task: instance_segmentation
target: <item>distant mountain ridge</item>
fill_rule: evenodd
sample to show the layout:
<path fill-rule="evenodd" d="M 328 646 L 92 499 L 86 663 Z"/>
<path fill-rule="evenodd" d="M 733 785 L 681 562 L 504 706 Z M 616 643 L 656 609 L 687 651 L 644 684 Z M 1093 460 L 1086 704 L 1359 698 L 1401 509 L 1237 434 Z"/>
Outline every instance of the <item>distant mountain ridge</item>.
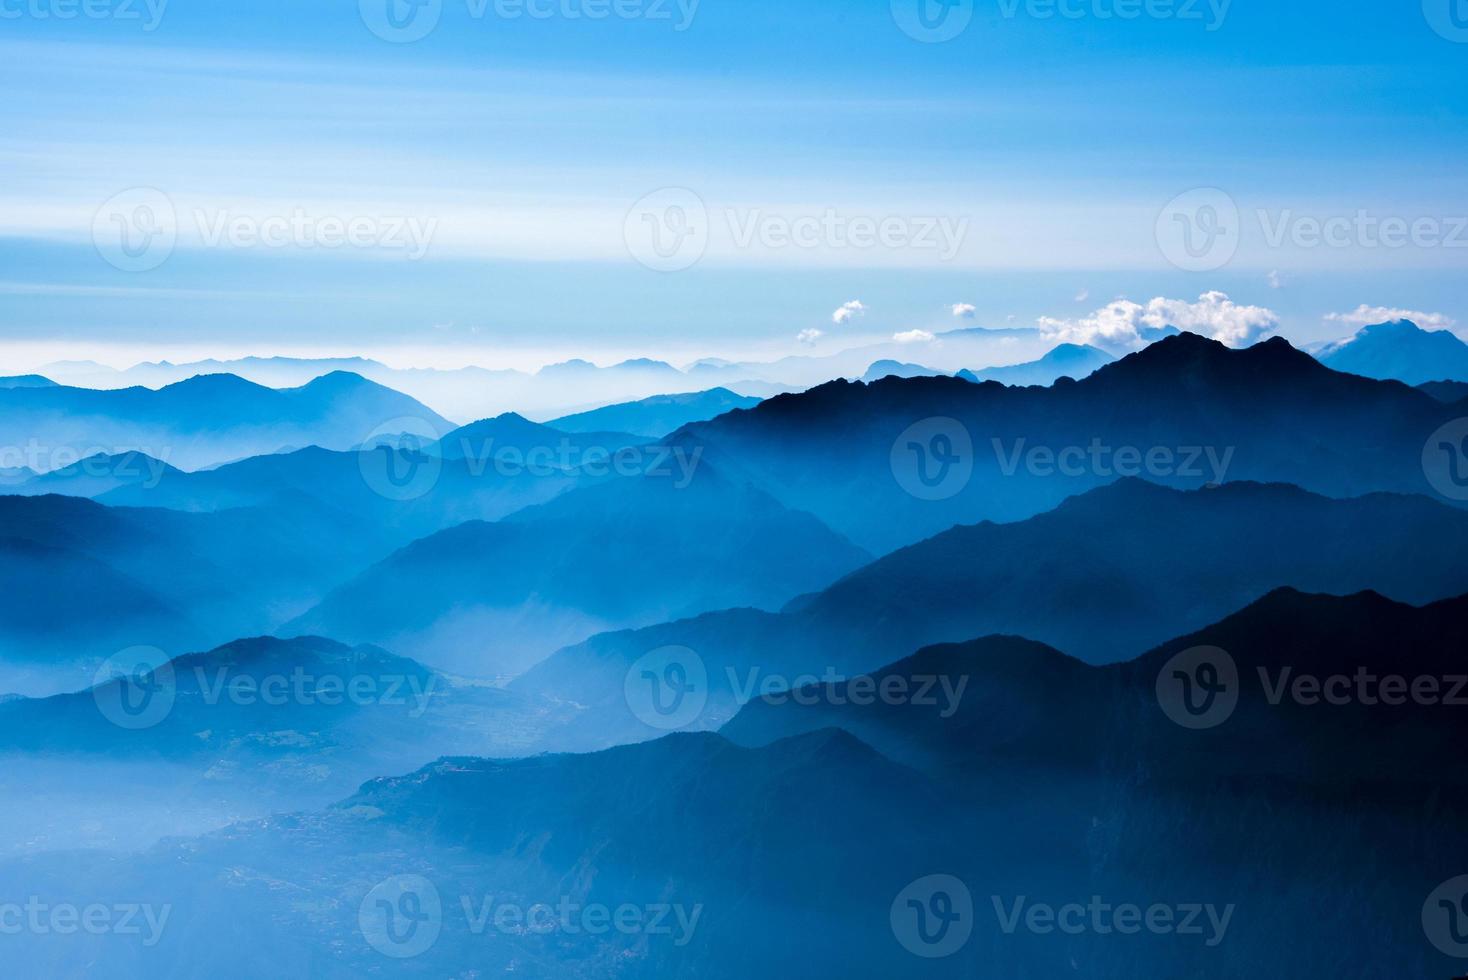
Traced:
<path fill-rule="evenodd" d="M 1186 488 L 1230 479 L 1290 483 L 1335 496 L 1352 496 L 1377 490 L 1436 494 L 1423 471 L 1424 444 L 1440 426 L 1456 417 L 1451 408 L 1405 386 L 1334 372 L 1280 338 L 1237 350 L 1192 334 L 1179 334 L 1101 368 L 1083 380 L 1027 389 L 948 378 L 885 379 L 869 385 L 839 381 L 768 400 L 753 409 L 686 426 L 667 441 L 702 447 L 710 463 L 766 488 L 788 506 L 809 511 L 869 550 L 882 553 L 967 522 L 1024 519 L 1124 474 Z"/>
<path fill-rule="evenodd" d="M 1061 344 L 1037 361 L 1009 366 L 988 368 L 976 371 L 964 370 L 958 373 L 959 377 L 976 382 L 993 381 L 1012 386 L 1050 385 L 1063 376 L 1078 381 L 1089 376 L 1097 370 L 1116 359 L 1109 353 L 1088 345 Z"/>
<path fill-rule="evenodd" d="M 294 389 L 271 389 L 232 375 L 198 376 L 155 390 L 140 387 L 102 390 L 56 386 L 0 390 L 0 445 L 44 447 L 44 458 L 29 469 L 45 472 L 89 457 L 139 451 L 183 469 L 195 469 L 232 460 L 311 445 L 343 450 L 360 444 L 377 430 L 401 420 L 404 429 L 415 426 L 446 433 L 453 426 L 421 403 L 354 374 L 335 371 Z"/>
<path fill-rule="evenodd" d="M 752 408 L 760 402 L 761 398 L 743 396 L 724 388 L 714 388 L 700 392 L 658 396 L 566 416 L 548 423 L 552 427 L 563 431 L 577 433 L 602 431 L 623 432 L 651 439 L 659 439 L 692 422 L 705 421 L 729 411 Z"/>
<path fill-rule="evenodd" d="M 1468 382 L 1468 344 L 1449 330 L 1425 331 L 1412 321 L 1404 319 L 1366 326 L 1351 338 L 1325 346 L 1316 354 L 1323 363 L 1336 370 L 1377 379 L 1391 379 L 1415 386 L 1434 381 Z"/>
<path fill-rule="evenodd" d="M 512 676 L 565 645 L 599 632 L 737 605 L 777 608 L 796 595 L 824 586 L 869 560 L 871 556 L 805 513 L 791 511 L 757 489 L 698 465 L 692 472 L 616 477 L 582 486 L 493 523 L 469 521 L 413 543 L 341 587 L 287 628 L 294 632 L 319 633 L 358 642 L 376 642 L 430 663 L 481 676 Z"/>
<path fill-rule="evenodd" d="M 1468 512 L 1418 497 L 1384 494 L 1341 500 L 1326 498 L 1290 486 L 1232 483 L 1213 490 L 1181 491 L 1128 479 L 1069 500 L 1054 510 L 1019 523 L 960 526 L 867 564 L 817 594 L 800 597 L 779 614 L 734 608 L 636 630 L 604 634 L 558 652 L 509 685 L 528 695 L 565 697 L 588 708 L 576 724 L 588 747 L 649 736 L 654 731 L 623 697 L 626 673 L 637 660 L 655 649 L 680 648 L 692 651 L 708 678 L 706 702 L 691 727 L 718 727 L 739 707 L 739 686 L 750 678 L 860 673 L 894 661 L 918 646 L 997 634 L 1026 637 L 1093 664 L 1122 661 L 1171 637 L 1195 630 L 1281 586 L 1344 595 L 1371 588 L 1402 602 L 1427 602 L 1468 592 L 1468 570 L 1459 557 L 1468 543 Z"/>

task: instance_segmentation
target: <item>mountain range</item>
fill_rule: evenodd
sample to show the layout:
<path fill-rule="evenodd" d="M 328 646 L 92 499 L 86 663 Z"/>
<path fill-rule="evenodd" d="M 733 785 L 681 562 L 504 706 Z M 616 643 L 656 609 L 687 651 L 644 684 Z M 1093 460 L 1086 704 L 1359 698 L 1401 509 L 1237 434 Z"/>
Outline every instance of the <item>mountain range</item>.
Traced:
<path fill-rule="evenodd" d="M 290 630 L 379 643 L 427 662 L 483 676 L 513 676 L 565 645 L 599 632 L 739 605 L 775 609 L 797 595 L 825 586 L 871 558 L 807 514 L 790 511 L 758 489 L 732 481 L 703 466 L 682 473 L 670 463 L 667 472 L 612 478 L 571 490 L 546 503 L 525 508 L 498 522 L 466 522 L 411 544 L 330 594 L 320 605 L 286 627 Z"/>
<path fill-rule="evenodd" d="M 752 408 L 760 402 L 761 398 L 742 396 L 722 387 L 705 391 L 683 394 L 659 395 L 629 403 L 614 405 L 553 420 L 549 425 L 562 431 L 576 433 L 607 431 L 626 433 L 651 439 L 659 439 L 690 423 L 708 420 L 730 411 Z"/>
<path fill-rule="evenodd" d="M 1437 381 L 1468 382 L 1468 344 L 1449 330 L 1425 331 L 1412 321 L 1403 319 L 1363 327 L 1351 338 L 1328 345 L 1316 353 L 1322 363 L 1338 371 L 1379 379 L 1394 379 L 1414 386 Z"/>
<path fill-rule="evenodd" d="M 1115 360 L 1113 356 L 1097 348 L 1086 345 L 1061 344 L 1037 361 L 1005 367 L 996 367 L 973 371 L 966 369 L 958 373 L 959 377 L 973 382 L 993 381 L 1012 386 L 1048 386 L 1064 376 L 1079 381 Z"/>
<path fill-rule="evenodd" d="M 919 645 L 1004 633 L 1054 645 L 1089 663 L 1113 662 L 1210 622 L 1280 586 L 1345 595 L 1371 588 L 1401 601 L 1424 602 L 1468 592 L 1468 571 L 1458 557 L 1468 541 L 1468 513 L 1419 497 L 1384 494 L 1345 500 L 1323 498 L 1289 486 L 1240 483 L 1188 493 L 1129 479 L 1070 500 L 1051 512 L 1021 522 L 957 527 L 865 566 L 816 594 L 800 597 L 778 614 L 752 609 L 730 609 L 637 630 L 603 634 L 558 652 L 509 685 L 524 695 L 566 698 L 584 707 L 567 736 L 587 748 L 654 736 L 660 725 L 626 697 L 629 672 L 653 650 L 686 649 L 684 668 L 706 677 L 705 703 L 678 728 L 711 729 L 724 723 L 762 682 L 791 687 L 799 677 L 849 676 L 896 660 Z"/>
<path fill-rule="evenodd" d="M 1022 519 L 1052 508 L 1062 500 L 1125 475 L 1184 488 L 1231 480 L 1286 482 L 1338 497 L 1378 491 L 1436 494 L 1423 469 L 1424 444 L 1443 424 L 1457 417 L 1452 407 L 1399 383 L 1371 380 L 1330 370 L 1280 338 L 1237 350 L 1192 334 L 1179 334 L 1101 368 L 1085 379 L 1026 389 L 950 378 L 889 378 L 870 384 L 834 381 L 798 395 L 777 396 L 754 408 L 685 427 L 666 441 L 702 449 L 710 465 L 758 485 L 792 508 L 806 510 L 868 550 L 881 554 L 966 522 Z"/>
<path fill-rule="evenodd" d="M 919 702 L 858 705 L 771 703 L 748 706 L 723 734 L 681 734 L 590 754 L 508 760 L 448 756 L 403 777 L 377 778 L 331 808 L 238 823 L 218 833 L 161 843 L 137 856 L 44 855 L 0 863 L 0 886 L 55 903 L 73 888 L 172 907 L 170 923 L 150 948 L 115 935 L 20 936 L 6 951 L 12 969 L 56 975 L 105 958 L 117 978 L 196 973 L 248 977 L 285 958 L 327 978 L 363 975 L 397 960 L 434 976 L 488 969 L 561 976 L 743 977 L 771 962 L 800 962 L 816 977 L 1058 976 L 1077 971 L 1108 980 L 1139 976 L 1234 976 L 1251 963 L 1272 962 L 1285 974 L 1450 976 L 1452 964 L 1422 939 L 1422 899 L 1468 857 L 1459 822 L 1468 793 L 1450 761 L 1464 723 L 1442 704 L 1323 704 L 1270 697 L 1256 670 L 1354 678 L 1362 670 L 1424 677 L 1462 669 L 1468 599 L 1409 608 L 1368 593 L 1328 598 L 1285 589 L 1126 664 L 1093 668 L 1042 645 L 999 637 L 924 649 L 877 672 L 909 686 L 935 674 L 967 679 L 962 700 L 946 716 Z M 1229 652 L 1242 680 L 1234 713 L 1215 727 L 1193 731 L 1172 722 L 1156 692 L 1177 652 L 1205 643 Z M 1073 904 L 1092 928 L 1042 929 L 1023 913 Z M 1128 903 L 1151 912 L 1154 929 L 1118 930 L 1115 911 Z M 587 908 L 626 909 L 623 929 L 585 929 Z M 529 906 L 544 905 L 541 930 L 524 928 Z M 913 913 L 956 916 L 945 930 Z"/>
<path fill-rule="evenodd" d="M 442 434 L 454 426 L 414 399 L 352 374 L 340 372 L 324 375 L 299 388 L 273 389 L 230 375 L 199 376 L 156 390 L 140 387 L 106 390 L 53 386 L 0 389 L 0 443 L 21 460 L 20 466 L 40 473 L 99 455 L 112 456 L 136 450 L 181 469 L 196 469 L 251 456 L 312 445 L 345 450 L 368 440 L 379 430 L 429 429 Z"/>

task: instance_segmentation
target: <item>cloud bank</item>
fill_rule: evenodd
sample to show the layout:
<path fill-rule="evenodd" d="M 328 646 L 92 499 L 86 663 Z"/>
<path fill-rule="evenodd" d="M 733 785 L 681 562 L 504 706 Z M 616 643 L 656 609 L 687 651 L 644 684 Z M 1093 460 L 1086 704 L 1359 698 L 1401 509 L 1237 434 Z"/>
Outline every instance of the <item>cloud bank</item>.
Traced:
<path fill-rule="evenodd" d="M 1135 351 L 1174 331 L 1194 332 L 1233 347 L 1247 346 L 1276 329 L 1279 323 L 1277 314 L 1268 308 L 1235 304 L 1224 292 L 1210 291 L 1202 294 L 1196 302 L 1158 297 L 1143 305 L 1124 299 L 1118 299 L 1085 317 L 1074 319 L 1040 318 L 1040 330 L 1056 342 L 1086 344 L 1114 351 Z"/>

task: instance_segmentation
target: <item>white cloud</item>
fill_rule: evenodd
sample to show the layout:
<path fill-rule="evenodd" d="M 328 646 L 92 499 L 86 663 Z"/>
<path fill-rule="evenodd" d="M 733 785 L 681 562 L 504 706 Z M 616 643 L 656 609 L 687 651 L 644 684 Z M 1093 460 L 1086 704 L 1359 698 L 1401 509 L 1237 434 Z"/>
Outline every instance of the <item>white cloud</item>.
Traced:
<path fill-rule="evenodd" d="M 1090 297 L 1088 288 L 1082 288 L 1075 296 L 1074 301 L 1078 303 L 1087 301 Z"/>
<path fill-rule="evenodd" d="M 974 318 L 977 309 L 974 305 L 966 303 L 959 303 L 952 306 L 952 315 L 957 318 L 970 319 Z"/>
<path fill-rule="evenodd" d="M 1267 274 L 1267 282 L 1272 289 L 1279 289 L 1283 287 L 1284 282 L 1278 270 L 1273 270 Z"/>
<path fill-rule="evenodd" d="M 1039 328 L 1052 339 L 1061 342 L 1088 344 L 1115 349 L 1137 350 L 1156 339 L 1158 332 L 1170 327 L 1206 336 L 1231 346 L 1245 346 L 1278 327 L 1278 315 L 1264 307 L 1238 305 L 1222 292 L 1212 291 L 1202 294 L 1196 303 L 1159 297 L 1143 305 L 1123 299 L 1116 300 L 1086 317 L 1075 319 L 1040 318 Z"/>
<path fill-rule="evenodd" d="M 797 335 L 797 339 L 801 344 L 812 345 L 824 335 L 824 331 L 812 328 L 803 330 Z"/>
<path fill-rule="evenodd" d="M 926 343 L 934 341 L 936 336 L 932 333 L 924 330 L 916 329 L 908 331 L 902 332 L 894 334 L 892 340 L 901 344 Z"/>
<path fill-rule="evenodd" d="M 1427 312 L 1377 306 L 1370 306 L 1363 304 L 1350 313 L 1333 313 L 1326 316 L 1327 321 L 1360 327 L 1399 320 L 1410 320 L 1425 330 L 1451 329 L 1457 321 L 1443 313 Z"/>
<path fill-rule="evenodd" d="M 867 309 L 861 301 L 854 300 L 844 304 L 832 314 L 832 322 L 838 326 L 843 325 L 855 318 L 865 315 Z"/>

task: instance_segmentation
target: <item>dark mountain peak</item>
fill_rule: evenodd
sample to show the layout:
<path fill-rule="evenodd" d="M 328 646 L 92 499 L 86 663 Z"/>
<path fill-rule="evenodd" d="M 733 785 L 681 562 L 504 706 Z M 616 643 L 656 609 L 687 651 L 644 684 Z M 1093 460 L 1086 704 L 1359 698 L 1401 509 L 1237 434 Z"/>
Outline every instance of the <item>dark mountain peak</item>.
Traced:
<path fill-rule="evenodd" d="M 1288 391 L 1294 386 L 1320 380 L 1332 373 L 1310 355 L 1294 347 L 1282 337 L 1274 337 L 1246 348 L 1231 348 L 1221 342 L 1192 333 L 1182 332 L 1158 341 L 1139 351 L 1100 369 L 1079 384 L 1082 390 L 1113 388 L 1119 386 L 1155 389 L 1202 386 L 1230 392 L 1237 392 L 1269 386 Z"/>
<path fill-rule="evenodd" d="M 423 674 L 429 671 L 417 662 L 394 655 L 371 645 L 352 647 L 322 636 L 303 636 L 286 639 L 272 636 L 262 636 L 237 640 L 205 652 L 193 653 L 176 658 L 173 662 L 177 672 L 226 667 L 242 670 L 261 668 L 291 670 L 297 667 L 312 669 L 348 669 L 354 672 L 366 672 L 389 668 L 405 674 Z"/>
<path fill-rule="evenodd" d="M 997 634 L 960 643 L 937 644 L 921 648 L 915 653 L 875 672 L 875 676 L 957 675 L 981 666 L 991 673 L 1026 673 L 1059 665 L 1068 665 L 1084 670 L 1082 662 L 1046 644 L 1015 635 Z"/>
<path fill-rule="evenodd" d="M 356 373 L 343 370 L 336 370 L 315 378 L 297 390 L 324 391 L 331 392 L 357 389 L 362 388 L 381 388 L 382 386 Z"/>
<path fill-rule="evenodd" d="M 203 396 L 239 392 L 259 392 L 272 390 L 236 375 L 228 373 L 200 374 L 165 386 L 158 391 L 176 394 L 191 394 Z M 131 390 L 147 390 L 145 389 L 127 389 Z"/>

